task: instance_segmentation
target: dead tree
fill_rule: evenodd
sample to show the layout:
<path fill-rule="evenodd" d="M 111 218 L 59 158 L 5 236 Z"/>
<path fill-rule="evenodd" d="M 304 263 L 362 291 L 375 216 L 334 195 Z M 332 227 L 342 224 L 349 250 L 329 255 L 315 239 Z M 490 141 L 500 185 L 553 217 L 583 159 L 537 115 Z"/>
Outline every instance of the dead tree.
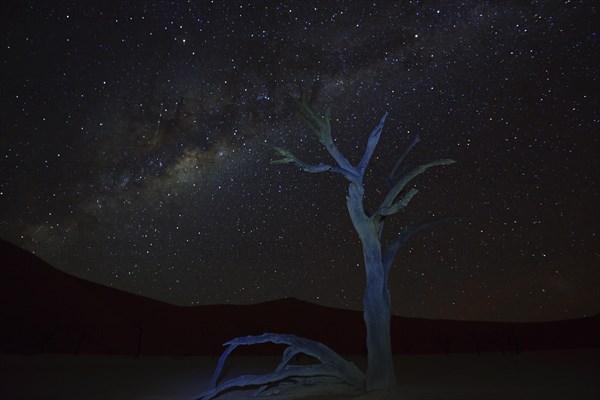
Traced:
<path fill-rule="evenodd" d="M 236 387 L 264 385 L 258 391 L 266 394 L 267 385 L 292 380 L 296 387 L 324 383 L 341 382 L 363 391 L 381 390 L 391 392 L 395 390 L 396 383 L 392 355 L 390 331 L 391 305 L 388 278 L 395 256 L 402 245 L 416 232 L 451 218 L 439 218 L 428 220 L 412 226 L 408 226 L 383 249 L 382 236 L 385 219 L 403 210 L 418 192 L 414 187 L 408 187 L 412 180 L 432 167 L 449 165 L 456 162 L 450 159 L 442 159 L 426 163 L 401 176 L 398 169 L 405 157 L 419 141 L 418 135 L 395 164 L 390 173 L 383 177 L 389 186 L 389 191 L 378 207 L 372 211 L 365 209 L 363 178 L 381 134 L 387 116 L 386 112 L 370 134 L 363 156 L 357 165 L 352 165 L 339 150 L 332 138 L 329 111 L 324 115 L 317 114 L 302 98 L 299 103 L 301 115 L 336 163 L 307 164 L 286 149 L 279 147 L 272 148 L 281 158 L 271 162 L 275 164 L 293 164 L 305 172 L 314 173 L 328 172 L 341 175 L 349 182 L 346 202 L 351 221 L 361 241 L 366 273 L 366 285 L 363 298 L 364 316 L 367 333 L 368 368 L 365 376 L 355 365 L 346 361 L 323 344 L 291 335 L 268 333 L 261 335 L 238 338 L 226 343 L 228 347 L 221 357 L 208 390 L 201 395 L 203 400 L 214 398 L 224 391 Z M 242 376 L 216 385 L 227 356 L 238 346 L 269 342 L 288 345 L 281 363 L 273 374 Z M 322 363 L 309 366 L 289 365 L 290 360 L 297 353 L 304 353 L 317 359 Z"/>

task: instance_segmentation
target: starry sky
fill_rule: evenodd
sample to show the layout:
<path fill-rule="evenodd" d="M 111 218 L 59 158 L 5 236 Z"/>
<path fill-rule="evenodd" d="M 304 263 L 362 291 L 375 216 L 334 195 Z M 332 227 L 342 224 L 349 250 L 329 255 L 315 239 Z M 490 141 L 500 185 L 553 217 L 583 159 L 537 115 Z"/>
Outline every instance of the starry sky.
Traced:
<path fill-rule="evenodd" d="M 455 158 L 455 165 L 431 169 L 411 182 L 420 191 L 404 211 L 387 219 L 383 240 L 386 244 L 406 226 L 434 216 L 452 215 L 460 218 L 417 234 L 399 252 L 390 275 L 393 314 L 413 317 L 518 321 L 556 320 L 591 315 L 600 311 L 599 106 L 598 5 L 592 1 L 153 1 L 59 3 L 41 1 L 3 2 L 1 16 L 0 237 L 27 249 L 65 272 L 113 287 L 180 305 L 244 304 L 291 297 L 340 308 L 361 309 L 364 273 L 360 243 L 345 208 L 347 184 L 340 175 L 306 173 L 291 165 L 270 165 L 277 157 L 267 145 L 283 146 L 307 163 L 334 162 L 298 115 L 295 99 L 303 93 L 315 110 L 331 109 L 333 138 L 353 164 L 359 161 L 369 134 L 386 110 L 389 115 L 365 181 L 367 206 L 378 204 L 388 190 L 382 178 L 418 134 L 421 140 L 405 159 L 405 169 L 439 158 Z"/>

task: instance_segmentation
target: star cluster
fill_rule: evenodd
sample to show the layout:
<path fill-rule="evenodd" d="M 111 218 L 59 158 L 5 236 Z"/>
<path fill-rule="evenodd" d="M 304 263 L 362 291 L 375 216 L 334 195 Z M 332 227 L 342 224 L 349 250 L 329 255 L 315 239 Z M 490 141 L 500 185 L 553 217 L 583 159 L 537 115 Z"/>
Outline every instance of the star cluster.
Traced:
<path fill-rule="evenodd" d="M 408 225 L 432 216 L 459 215 L 460 220 L 418 234 L 399 252 L 390 279 L 394 314 L 438 318 L 527 321 L 572 318 L 599 312 L 600 256 L 598 196 L 598 64 L 597 5 L 587 1 L 429 2 L 271 1 L 70 3 L 25 2 L 3 5 L 1 124 L 0 236 L 29 250 L 68 273 L 128 291 L 182 305 L 255 302 L 291 296 L 336 307 L 360 309 L 364 278 L 360 244 L 345 209 L 346 183 L 339 176 L 305 173 L 292 166 L 269 164 L 276 157 L 267 145 L 285 147 L 306 162 L 329 162 L 328 155 L 296 113 L 295 99 L 303 93 L 317 110 L 331 109 L 333 135 L 339 148 L 354 163 L 360 159 L 368 134 L 385 111 L 390 113 L 367 175 L 367 206 L 376 204 L 387 192 L 380 173 L 388 171 L 417 134 L 422 140 L 406 158 L 406 169 L 437 158 L 453 158 L 459 163 L 427 172 L 413 182 L 419 192 L 408 208 L 385 225 L 386 243 Z"/>

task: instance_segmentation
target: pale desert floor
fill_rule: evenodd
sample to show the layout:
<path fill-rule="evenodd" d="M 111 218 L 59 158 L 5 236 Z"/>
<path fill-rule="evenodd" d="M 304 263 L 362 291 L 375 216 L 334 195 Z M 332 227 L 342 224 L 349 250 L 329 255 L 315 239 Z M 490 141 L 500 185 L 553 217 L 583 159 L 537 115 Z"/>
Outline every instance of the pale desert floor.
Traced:
<path fill-rule="evenodd" d="M 366 400 L 401 399 L 409 400 L 532 399 L 541 400 L 564 399 L 600 399 L 600 349 L 586 350 L 524 353 L 520 355 L 485 353 L 480 356 L 468 354 L 400 356 L 395 357 L 399 393 L 392 397 L 372 394 L 359 397 Z M 0 355 L 0 399 L 58 399 L 62 400 L 79 399 L 168 400 L 192 399 L 205 388 L 217 361 L 209 357 L 142 357 L 138 359 L 121 356 L 47 355 L 29 356 Z M 250 373 L 268 372 L 280 359 L 276 357 L 238 357 L 234 355 L 225 371 L 227 377 Z M 251 391 L 226 393 L 220 399 L 248 399 Z M 344 399 L 332 396 L 313 396 L 311 400 Z M 360 368 L 364 368 L 365 359 L 351 358 Z M 283 400 L 291 397 L 271 397 L 271 399 Z"/>

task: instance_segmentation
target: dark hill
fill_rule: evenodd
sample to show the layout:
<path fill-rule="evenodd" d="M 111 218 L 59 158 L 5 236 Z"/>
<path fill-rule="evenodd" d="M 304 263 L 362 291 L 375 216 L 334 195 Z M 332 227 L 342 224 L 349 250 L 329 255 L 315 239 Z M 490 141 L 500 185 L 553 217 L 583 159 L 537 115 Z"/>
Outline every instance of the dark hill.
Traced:
<path fill-rule="evenodd" d="M 293 299 L 286 299 L 251 305 L 227 305 L 180 307 L 129 293 L 81 279 L 57 270 L 37 257 L 5 241 L 0 241 L 0 322 L 0 352 L 30 354 L 43 352 L 146 355 L 215 355 L 221 352 L 223 342 L 237 336 L 274 332 L 291 333 L 321 341 L 343 354 L 364 354 L 365 335 L 361 312 L 335 309 Z M 600 317 L 593 317 L 564 321 L 533 323 L 505 323 L 433 320 L 392 317 L 393 345 L 395 353 L 436 353 L 500 351 L 509 352 L 550 349 L 600 347 Z M 282 349 L 264 346 L 242 351 L 268 353 Z"/>

